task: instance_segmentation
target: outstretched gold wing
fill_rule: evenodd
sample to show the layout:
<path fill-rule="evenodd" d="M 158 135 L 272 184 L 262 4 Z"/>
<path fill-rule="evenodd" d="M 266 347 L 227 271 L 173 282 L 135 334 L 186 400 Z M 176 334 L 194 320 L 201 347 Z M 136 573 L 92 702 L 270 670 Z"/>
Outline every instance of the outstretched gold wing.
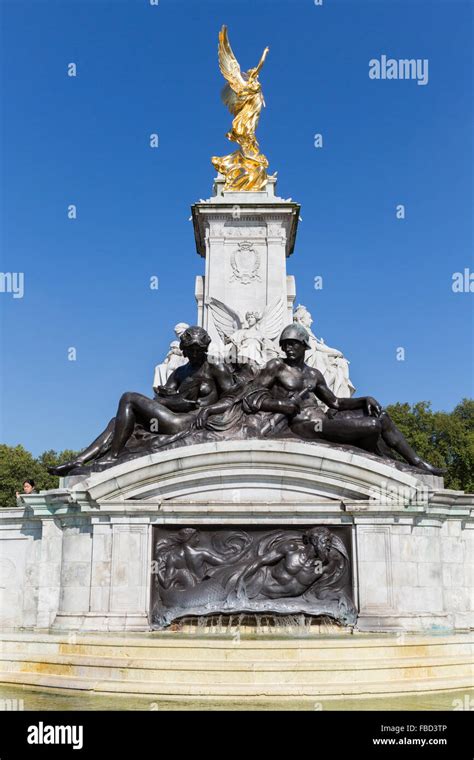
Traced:
<path fill-rule="evenodd" d="M 236 101 L 242 90 L 246 86 L 246 82 L 243 76 L 238 62 L 233 52 L 228 37 L 227 28 L 224 24 L 219 34 L 218 55 L 219 66 L 222 74 L 229 84 L 224 87 L 222 94 L 222 98 L 224 103 L 233 114 L 235 107 Z"/>

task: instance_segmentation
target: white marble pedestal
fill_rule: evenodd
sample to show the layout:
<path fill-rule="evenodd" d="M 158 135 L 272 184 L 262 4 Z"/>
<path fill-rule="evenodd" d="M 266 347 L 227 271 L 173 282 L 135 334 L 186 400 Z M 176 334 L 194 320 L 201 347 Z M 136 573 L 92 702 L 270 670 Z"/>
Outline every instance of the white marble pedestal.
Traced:
<path fill-rule="evenodd" d="M 1 626 L 101 631 L 148 630 L 153 526 L 255 525 L 264 526 L 349 526 L 352 538 L 354 600 L 359 611 L 357 629 L 368 631 L 463 631 L 473 626 L 473 496 L 444 489 L 439 479 L 420 477 L 375 459 L 326 445 L 294 442 L 250 440 L 201 444 L 140 458 L 85 478 L 67 478 L 63 489 L 25 496 L 21 507 L 2 510 L 0 516 Z"/>
<path fill-rule="evenodd" d="M 214 185 L 214 195 L 208 200 L 201 201 L 191 206 L 197 252 L 205 259 L 205 274 L 196 278 L 195 294 L 198 307 L 197 323 L 207 330 L 216 344 L 220 344 L 220 337 L 209 308 L 209 299 L 214 298 L 243 315 L 249 310 L 262 310 L 282 297 L 286 301 L 284 315 L 281 321 L 281 329 L 293 320 L 293 305 L 295 297 L 295 278 L 286 274 L 286 259 L 293 253 L 299 217 L 300 206 L 290 199 L 285 200 L 275 196 L 275 178 L 269 178 L 266 189 L 260 192 L 232 192 L 223 190 L 224 178 L 216 178 Z"/>

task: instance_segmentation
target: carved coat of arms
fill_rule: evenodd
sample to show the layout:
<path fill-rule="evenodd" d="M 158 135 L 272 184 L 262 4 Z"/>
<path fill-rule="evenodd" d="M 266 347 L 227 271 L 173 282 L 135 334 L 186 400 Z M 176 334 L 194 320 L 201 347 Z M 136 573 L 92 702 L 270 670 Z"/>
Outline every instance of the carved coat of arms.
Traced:
<path fill-rule="evenodd" d="M 258 272 L 260 267 L 260 255 L 255 249 L 253 243 L 247 242 L 239 242 L 237 249 L 232 252 L 231 259 L 232 274 L 230 281 L 238 280 L 243 284 L 247 284 L 255 280 L 260 281 L 260 276 Z"/>

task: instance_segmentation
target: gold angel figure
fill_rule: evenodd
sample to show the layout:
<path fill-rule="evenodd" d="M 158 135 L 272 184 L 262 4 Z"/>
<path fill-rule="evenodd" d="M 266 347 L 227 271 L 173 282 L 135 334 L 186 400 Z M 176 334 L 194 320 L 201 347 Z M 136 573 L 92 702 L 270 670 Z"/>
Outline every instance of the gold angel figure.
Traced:
<path fill-rule="evenodd" d="M 262 106 L 265 106 L 262 90 L 258 77 L 269 50 L 265 49 L 257 66 L 243 73 L 230 45 L 225 24 L 219 33 L 218 57 L 220 69 L 227 83 L 222 92 L 222 100 L 234 117 L 231 130 L 225 135 L 229 140 L 237 143 L 240 149 L 226 156 L 211 158 L 214 166 L 225 178 L 224 190 L 261 190 L 266 185 L 268 161 L 264 155 L 259 152 L 259 147 L 255 134 Z"/>

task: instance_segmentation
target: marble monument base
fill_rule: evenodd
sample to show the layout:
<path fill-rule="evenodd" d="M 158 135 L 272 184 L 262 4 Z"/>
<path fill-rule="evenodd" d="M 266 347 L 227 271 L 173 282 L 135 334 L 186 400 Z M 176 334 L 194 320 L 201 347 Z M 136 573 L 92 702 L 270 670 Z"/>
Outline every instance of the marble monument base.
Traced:
<path fill-rule="evenodd" d="M 327 445 L 282 441 L 247 440 L 201 444 L 140 458 L 89 476 L 65 478 L 60 489 L 22 497 L 22 505 L 0 513 L 1 625 L 4 629 L 48 629 L 76 631 L 150 631 L 151 618 L 153 529 L 161 526 L 206 529 L 231 525 L 262 530 L 274 528 L 303 529 L 320 526 L 347 531 L 351 560 L 351 594 L 356 610 L 355 629 L 362 631 L 450 632 L 467 630 L 473 627 L 473 496 L 443 488 L 440 479 L 395 467 L 387 461 Z"/>

